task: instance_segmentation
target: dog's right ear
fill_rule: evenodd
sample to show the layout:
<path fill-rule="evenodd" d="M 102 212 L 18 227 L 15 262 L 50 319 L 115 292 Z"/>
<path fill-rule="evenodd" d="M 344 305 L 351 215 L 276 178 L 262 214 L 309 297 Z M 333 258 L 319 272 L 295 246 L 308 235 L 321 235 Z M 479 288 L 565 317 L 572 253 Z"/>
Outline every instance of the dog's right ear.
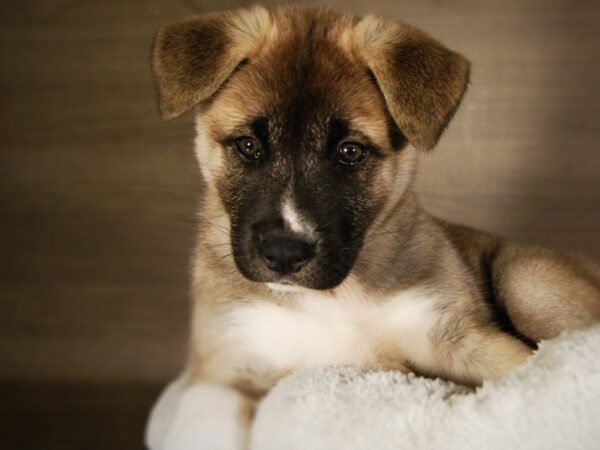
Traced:
<path fill-rule="evenodd" d="M 260 47 L 271 26 L 271 19 L 268 11 L 260 6 L 249 9 L 215 13 L 197 17 L 167 26 L 160 30 L 155 38 L 152 50 L 152 68 L 157 91 L 160 115 L 165 119 L 175 118 L 213 95 L 242 62 L 252 56 Z"/>

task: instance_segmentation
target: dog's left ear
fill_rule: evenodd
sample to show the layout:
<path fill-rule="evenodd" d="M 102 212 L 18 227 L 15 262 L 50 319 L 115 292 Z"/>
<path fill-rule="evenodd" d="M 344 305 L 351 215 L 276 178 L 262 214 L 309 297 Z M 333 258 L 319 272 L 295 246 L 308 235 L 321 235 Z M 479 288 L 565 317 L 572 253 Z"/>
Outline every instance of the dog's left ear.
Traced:
<path fill-rule="evenodd" d="M 467 86 L 469 71 L 469 63 L 463 56 L 448 49 L 422 32 L 407 25 L 382 21 L 372 16 L 367 16 L 357 23 L 352 32 L 352 39 L 355 49 L 373 74 L 382 92 L 391 115 L 400 130 L 416 148 L 428 150 L 433 148 L 459 105 Z"/>
<path fill-rule="evenodd" d="M 160 30 L 155 38 L 152 53 L 152 65 L 161 116 L 166 119 L 177 117 L 214 94 L 241 63 L 259 50 L 271 23 L 270 13 L 262 7 L 207 14 L 167 26 Z"/>

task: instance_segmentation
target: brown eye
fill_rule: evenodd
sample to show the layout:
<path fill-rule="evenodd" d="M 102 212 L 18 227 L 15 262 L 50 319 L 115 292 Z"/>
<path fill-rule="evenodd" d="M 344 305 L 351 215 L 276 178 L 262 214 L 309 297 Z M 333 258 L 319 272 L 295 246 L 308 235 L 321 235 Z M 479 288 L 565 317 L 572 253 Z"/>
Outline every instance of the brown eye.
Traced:
<path fill-rule="evenodd" d="M 256 160 L 261 159 L 262 155 L 259 144 L 255 138 L 249 137 L 239 137 L 235 142 L 236 148 L 243 157 L 248 160 Z"/>
<path fill-rule="evenodd" d="M 344 142 L 339 146 L 338 153 L 338 158 L 339 162 L 345 165 L 350 166 L 355 166 L 363 162 L 369 151 L 360 144 L 352 142 Z"/>

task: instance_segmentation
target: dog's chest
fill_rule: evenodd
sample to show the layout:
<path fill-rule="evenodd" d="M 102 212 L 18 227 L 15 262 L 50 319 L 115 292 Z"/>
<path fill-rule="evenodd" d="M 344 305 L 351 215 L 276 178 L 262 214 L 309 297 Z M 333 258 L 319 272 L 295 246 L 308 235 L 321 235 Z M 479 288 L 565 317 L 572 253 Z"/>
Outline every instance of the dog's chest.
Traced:
<path fill-rule="evenodd" d="M 262 372 L 266 370 L 282 373 L 287 373 L 298 369 L 323 365 L 342 365 L 346 364 L 397 368 L 415 352 L 423 356 L 432 352 L 428 337 L 429 331 L 435 322 L 433 307 L 435 300 L 415 288 L 381 301 L 373 302 L 363 295 L 347 295 L 333 298 L 320 295 L 301 295 L 291 304 L 279 305 L 260 300 L 252 301 L 231 311 L 223 337 L 231 348 L 235 348 L 236 364 L 251 372 Z"/>

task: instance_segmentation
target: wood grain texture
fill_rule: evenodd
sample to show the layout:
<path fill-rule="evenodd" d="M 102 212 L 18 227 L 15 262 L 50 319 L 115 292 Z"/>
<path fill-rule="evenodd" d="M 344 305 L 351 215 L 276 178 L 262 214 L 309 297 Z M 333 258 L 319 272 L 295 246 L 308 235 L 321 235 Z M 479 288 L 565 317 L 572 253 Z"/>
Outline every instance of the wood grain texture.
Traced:
<path fill-rule="evenodd" d="M 176 372 L 184 359 L 187 328 L 188 259 L 193 243 L 196 204 L 202 187 L 192 152 L 193 133 L 190 118 L 164 123 L 158 118 L 149 70 L 149 49 L 153 33 L 164 23 L 196 13 L 250 3 L 235 1 L 105 1 L 104 2 L 39 1 L 5 2 L 0 6 L 0 96 L 0 359 L 0 380 L 131 382 L 164 380 Z M 418 190 L 429 209 L 443 217 L 518 238 L 600 257 L 600 27 L 600 3 L 593 1 L 442 0 L 434 1 L 338 1 L 326 4 L 359 13 L 371 12 L 417 25 L 468 57 L 473 63 L 471 86 L 459 111 L 436 150 L 422 159 Z"/>

